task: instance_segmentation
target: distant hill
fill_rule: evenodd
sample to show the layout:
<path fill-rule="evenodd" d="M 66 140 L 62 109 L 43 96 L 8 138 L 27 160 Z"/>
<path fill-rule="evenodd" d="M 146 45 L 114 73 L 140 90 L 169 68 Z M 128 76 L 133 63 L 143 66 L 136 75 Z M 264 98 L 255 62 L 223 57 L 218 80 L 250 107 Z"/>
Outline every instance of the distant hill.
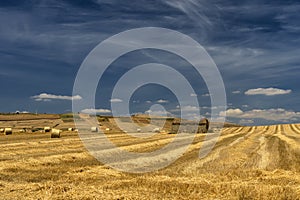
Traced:
<path fill-rule="evenodd" d="M 224 128 L 231 127 L 242 127 L 242 125 L 237 124 L 229 122 L 224 122 L 224 124 L 219 122 L 210 122 L 210 127 L 213 128 L 219 128 L 226 127 Z"/>
<path fill-rule="evenodd" d="M 31 120 L 48 119 L 60 119 L 60 115 L 56 114 L 36 114 L 28 113 L 24 114 L 23 113 L 19 114 L 0 114 L 0 121 L 16 121 Z"/>
<path fill-rule="evenodd" d="M 72 113 L 58 114 L 43 114 L 23 113 L 17 114 L 0 114 L 0 127 L 4 128 L 7 127 L 13 127 L 16 129 L 29 128 L 42 128 L 45 126 L 56 127 L 64 129 L 71 127 L 75 127 L 74 121 L 74 117 L 80 117 L 77 115 L 73 115 Z M 142 127 L 151 123 L 158 127 L 164 127 L 163 130 L 167 131 L 171 129 L 171 122 L 189 122 L 189 120 L 182 119 L 178 118 L 159 116 L 151 116 L 144 114 L 140 114 L 129 117 L 116 117 L 124 123 L 128 123 L 132 120 L 137 124 Z M 98 116 L 98 120 L 104 127 L 109 128 L 118 132 L 121 131 L 117 124 L 115 124 L 114 117 L 110 116 Z M 223 127 L 223 124 L 218 122 L 210 122 L 210 127 L 211 129 L 215 128 L 219 129 L 225 127 L 240 127 L 241 125 L 225 122 Z M 167 120 L 165 124 L 163 124 L 165 120 Z M 130 123 L 126 125 L 131 126 Z"/>

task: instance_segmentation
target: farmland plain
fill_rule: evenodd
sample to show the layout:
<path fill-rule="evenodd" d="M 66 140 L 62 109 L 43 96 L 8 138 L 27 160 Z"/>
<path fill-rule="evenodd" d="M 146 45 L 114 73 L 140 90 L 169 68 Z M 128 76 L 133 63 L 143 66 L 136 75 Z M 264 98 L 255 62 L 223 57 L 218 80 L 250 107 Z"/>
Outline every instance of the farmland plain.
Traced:
<path fill-rule="evenodd" d="M 169 166 L 157 171 L 141 174 L 134 174 L 118 171 L 100 162 L 90 155 L 76 132 L 64 131 L 60 138 L 51 139 L 49 135 L 41 132 L 29 133 L 18 133 L 11 135 L 0 135 L 0 199 L 300 199 L 300 124 L 286 124 L 282 125 L 223 128 L 216 144 L 211 152 L 205 158 L 199 159 L 199 152 L 206 134 L 197 134 L 185 154 Z M 112 132 L 107 135 L 110 140 L 122 148 L 135 152 L 149 152 L 159 149 L 173 140 L 174 134 L 158 133 L 146 139 L 137 139 L 120 132 Z"/>

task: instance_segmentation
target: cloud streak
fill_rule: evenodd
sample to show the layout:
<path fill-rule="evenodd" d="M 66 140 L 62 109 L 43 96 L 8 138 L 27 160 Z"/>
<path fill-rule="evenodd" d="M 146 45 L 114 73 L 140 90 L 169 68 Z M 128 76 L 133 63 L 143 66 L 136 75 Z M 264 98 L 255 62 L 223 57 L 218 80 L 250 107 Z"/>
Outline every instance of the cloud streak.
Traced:
<path fill-rule="evenodd" d="M 240 94 L 242 92 L 238 90 L 234 90 L 236 91 L 232 91 L 232 94 Z"/>
<path fill-rule="evenodd" d="M 273 121 L 281 121 L 285 122 L 290 121 L 295 121 L 300 119 L 300 112 L 298 112 L 282 109 L 284 108 L 268 109 L 255 109 L 247 111 L 242 111 L 242 110 L 238 108 L 236 109 L 228 109 L 228 110 L 224 112 L 220 112 L 220 116 L 225 117 L 237 118 L 244 119 L 263 119 Z"/>
<path fill-rule="evenodd" d="M 170 101 L 167 100 L 161 99 L 156 102 L 158 103 L 168 103 Z"/>
<path fill-rule="evenodd" d="M 123 102 L 123 100 L 118 98 L 117 98 L 110 99 L 110 102 L 113 103 L 119 103 Z"/>
<path fill-rule="evenodd" d="M 91 114 L 95 114 L 99 113 L 102 114 L 106 114 L 111 113 L 111 110 L 107 109 L 95 109 L 91 108 L 89 109 L 84 109 L 81 111 L 82 113 Z"/>
<path fill-rule="evenodd" d="M 261 95 L 270 96 L 281 95 L 288 94 L 292 92 L 293 91 L 289 89 L 287 90 L 275 88 L 257 88 L 255 89 L 250 89 L 245 92 L 246 95 Z"/>
<path fill-rule="evenodd" d="M 61 95 L 49 94 L 45 93 L 41 93 L 41 94 L 30 97 L 36 101 L 43 101 L 60 100 L 80 100 L 83 98 L 79 95 L 71 96 Z"/>

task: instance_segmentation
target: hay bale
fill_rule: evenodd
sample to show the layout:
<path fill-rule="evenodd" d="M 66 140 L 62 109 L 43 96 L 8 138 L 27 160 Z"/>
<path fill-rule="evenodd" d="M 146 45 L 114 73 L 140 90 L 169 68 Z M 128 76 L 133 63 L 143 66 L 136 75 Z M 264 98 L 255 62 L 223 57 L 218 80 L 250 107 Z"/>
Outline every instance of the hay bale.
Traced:
<path fill-rule="evenodd" d="M 160 133 L 160 128 L 155 128 L 154 127 L 153 132 L 158 133 Z"/>
<path fill-rule="evenodd" d="M 98 132 L 98 128 L 96 127 L 91 127 L 91 132 Z"/>
<path fill-rule="evenodd" d="M 4 130 L 4 134 L 7 135 L 11 135 L 12 133 L 12 128 L 5 128 Z"/>
<path fill-rule="evenodd" d="M 44 127 L 44 132 L 47 133 L 45 132 L 50 132 L 51 130 L 51 128 L 49 127 Z"/>
<path fill-rule="evenodd" d="M 0 133 L 4 133 L 4 128 L 1 128 L 0 131 Z"/>
<path fill-rule="evenodd" d="M 51 138 L 60 138 L 61 130 L 57 129 L 52 129 L 51 132 Z"/>
<path fill-rule="evenodd" d="M 68 128 L 68 131 L 74 131 L 76 129 L 74 128 Z"/>
<path fill-rule="evenodd" d="M 108 128 L 104 129 L 107 131 L 110 131 L 110 129 Z"/>
<path fill-rule="evenodd" d="M 141 129 L 139 128 L 138 127 L 137 132 L 141 132 Z"/>

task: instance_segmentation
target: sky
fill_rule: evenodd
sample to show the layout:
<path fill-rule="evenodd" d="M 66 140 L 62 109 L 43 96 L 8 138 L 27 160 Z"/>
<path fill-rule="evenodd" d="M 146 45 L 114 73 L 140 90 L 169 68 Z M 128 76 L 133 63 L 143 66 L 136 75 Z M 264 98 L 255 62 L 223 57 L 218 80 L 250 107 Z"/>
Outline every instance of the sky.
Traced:
<path fill-rule="evenodd" d="M 83 61 L 96 46 L 104 40 L 114 35 L 134 28 L 151 27 L 167 28 L 188 35 L 204 47 L 217 66 L 223 79 L 227 98 L 227 108 L 219 113 L 219 117 L 227 115 L 227 121 L 248 125 L 254 125 L 284 123 L 300 123 L 300 90 L 298 85 L 300 73 L 300 2 L 293 0 L 246 0 L 242 1 L 226 0 L 148 0 L 130 1 L 100 0 L 13 0 L 1 0 L 0 5 L 0 112 L 16 112 L 63 113 L 72 111 L 72 101 L 81 101 L 85 98 L 80 94 L 73 94 L 73 86 L 78 71 Z M 122 75 L 138 65 L 149 63 L 161 63 L 175 68 L 190 81 L 195 91 L 189 95 L 198 99 L 200 108 L 188 104 L 183 109 L 188 110 L 192 118 L 199 108 L 203 116 L 210 116 L 211 109 L 218 109 L 211 105 L 208 89 L 203 79 L 195 75 L 195 72 L 187 61 L 169 52 L 152 49 L 145 49 L 127 53 L 113 62 L 102 78 L 101 88 L 97 89 L 95 108 L 84 108 L 85 112 L 96 112 L 102 114 L 110 114 L 112 104 L 120 104 L 124 103 L 122 98 L 112 98 L 112 89 Z M 131 97 L 129 108 L 131 113 L 142 113 L 161 114 L 166 112 L 177 115 L 178 109 L 178 99 L 168 88 L 155 84 L 150 84 L 139 88 Z"/>

